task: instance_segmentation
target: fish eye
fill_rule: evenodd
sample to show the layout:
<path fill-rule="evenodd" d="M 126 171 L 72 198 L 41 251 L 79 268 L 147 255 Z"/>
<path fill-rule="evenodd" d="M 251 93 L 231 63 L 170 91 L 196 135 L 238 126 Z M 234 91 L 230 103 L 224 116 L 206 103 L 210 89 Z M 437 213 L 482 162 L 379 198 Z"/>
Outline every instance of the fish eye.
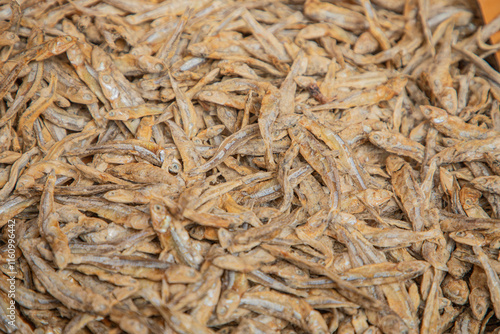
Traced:
<path fill-rule="evenodd" d="M 456 232 L 456 236 L 459 237 L 465 237 L 465 235 L 466 235 L 464 231 L 458 231 L 460 232 Z"/>
<path fill-rule="evenodd" d="M 115 112 L 114 111 L 110 111 L 108 114 L 109 116 L 114 117 L 115 116 Z"/>
<path fill-rule="evenodd" d="M 160 71 L 162 71 L 164 68 L 165 67 L 161 64 L 157 64 L 154 66 L 155 70 Z"/>
<path fill-rule="evenodd" d="M 71 36 L 66 36 L 65 39 L 68 43 L 69 42 L 73 40 Z"/>
<path fill-rule="evenodd" d="M 377 141 L 380 140 L 380 136 L 378 134 L 374 134 L 373 136 L 372 134 L 372 138 Z"/>
<path fill-rule="evenodd" d="M 155 211 L 161 211 L 162 208 L 161 205 L 157 204 L 155 204 L 153 208 L 154 208 Z"/>
<path fill-rule="evenodd" d="M 111 81 L 111 77 L 108 75 L 104 75 L 102 78 L 102 79 L 105 83 L 109 83 Z"/>
<path fill-rule="evenodd" d="M 173 163 L 173 164 L 169 166 L 168 170 L 173 173 L 178 173 L 180 169 L 180 167 L 177 163 Z"/>

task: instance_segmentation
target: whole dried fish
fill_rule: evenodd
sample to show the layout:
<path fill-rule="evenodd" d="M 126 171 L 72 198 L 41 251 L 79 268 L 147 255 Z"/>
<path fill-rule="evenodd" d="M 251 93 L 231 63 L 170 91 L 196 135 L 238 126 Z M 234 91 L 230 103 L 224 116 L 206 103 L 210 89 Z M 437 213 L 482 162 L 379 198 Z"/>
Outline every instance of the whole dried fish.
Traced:
<path fill-rule="evenodd" d="M 66 0 L 37 2 L 8 0 L 0 3 L 0 259 L 0 332 L 15 333 L 373 333 L 497 333 L 500 306 L 500 229 L 500 76 L 489 56 L 500 48 L 491 38 L 500 28 L 500 16 L 482 27 L 475 0 L 242 1 Z"/>

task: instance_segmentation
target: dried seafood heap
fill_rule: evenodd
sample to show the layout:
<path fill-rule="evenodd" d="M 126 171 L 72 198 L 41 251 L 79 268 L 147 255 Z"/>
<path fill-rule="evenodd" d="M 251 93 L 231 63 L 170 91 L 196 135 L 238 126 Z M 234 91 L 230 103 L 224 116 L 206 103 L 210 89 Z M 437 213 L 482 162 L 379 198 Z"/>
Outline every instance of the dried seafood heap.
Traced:
<path fill-rule="evenodd" d="M 11 333 L 336 333 L 498 333 L 500 313 L 500 109 L 500 74 L 484 60 L 500 46 L 488 44 L 488 37 L 500 29 L 500 17 L 482 28 L 473 1 L 451 0 L 265 1 L 96 0 L 46 1 L 3 1 L 0 10 L 0 224 L 2 228 L 0 288 L 0 331 Z M 16 317 L 11 323 L 9 307 L 15 300 Z M 15 280 L 15 293 L 11 296 L 11 279 Z"/>

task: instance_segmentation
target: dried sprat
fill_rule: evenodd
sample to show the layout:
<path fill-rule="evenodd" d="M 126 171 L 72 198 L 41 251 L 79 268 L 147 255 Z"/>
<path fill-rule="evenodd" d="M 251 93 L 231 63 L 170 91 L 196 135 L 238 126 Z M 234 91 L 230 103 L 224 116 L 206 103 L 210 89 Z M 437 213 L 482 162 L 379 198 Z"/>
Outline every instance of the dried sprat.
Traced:
<path fill-rule="evenodd" d="M 437 129 L 440 132 L 449 137 L 461 140 L 480 139 L 484 139 L 500 135 L 496 131 L 474 125 L 469 124 L 463 121 L 460 117 L 449 115 L 445 110 L 430 106 L 420 106 L 421 110 L 425 117 L 429 119 L 431 125 Z"/>
<path fill-rule="evenodd" d="M 337 210 L 340 205 L 340 182 L 338 176 L 338 172 L 332 157 L 332 152 L 324 151 L 322 150 L 319 142 L 306 130 L 300 127 L 295 127 L 289 130 L 289 134 L 295 142 L 299 143 L 301 154 L 321 176 L 329 189 L 330 193 L 330 204 L 332 210 Z"/>
<path fill-rule="evenodd" d="M 192 170 L 190 174 L 202 173 L 207 171 L 215 167 L 219 164 L 223 162 L 225 158 L 229 156 L 239 147 L 243 145 L 251 139 L 257 136 L 259 127 L 256 125 L 250 125 L 244 128 L 239 131 L 228 137 L 222 142 L 217 150 L 214 154 L 213 157 L 204 164 Z"/>
<path fill-rule="evenodd" d="M 49 244 L 54 254 L 54 261 L 59 268 L 60 269 L 64 269 L 70 261 L 71 253 L 67 236 L 62 231 L 59 225 L 58 216 L 55 211 L 54 204 L 54 194 L 56 178 L 53 171 L 48 175 L 46 184 L 40 200 L 39 219 L 38 226 L 39 224 L 40 233 Z"/>
<path fill-rule="evenodd" d="M 369 138 L 371 142 L 375 145 L 380 147 L 391 153 L 403 156 L 407 156 L 415 160 L 420 163 L 424 160 L 424 147 L 420 144 L 409 139 L 405 137 L 399 133 L 394 133 L 383 131 L 374 131 L 369 134 Z"/>
<path fill-rule="evenodd" d="M 472 185 L 479 190 L 493 193 L 498 194 L 500 194 L 500 176 L 494 175 L 490 176 L 483 176 L 473 179 L 471 182 Z"/>
<path fill-rule="evenodd" d="M 499 311 L 500 187 L 500 76 L 488 56 L 500 48 L 488 39 L 500 29 L 500 16 L 483 27 L 474 0 L 244 1 L 220 0 L 165 1 L 69 0 L 37 2 L 7 0 L 0 5 L 0 259 L 0 332 L 15 333 L 337 333 L 497 333 Z M 15 300 L 16 321 L 8 323 L 10 299 Z M 16 295 L 9 298 L 10 275 L 15 275 Z"/>
<path fill-rule="evenodd" d="M 106 315 L 110 312 L 111 304 L 110 300 L 93 292 L 88 288 L 82 287 L 60 273 L 55 271 L 47 262 L 35 254 L 34 246 L 28 245 L 26 241 L 22 243 L 21 248 L 26 254 L 26 259 L 34 273 L 35 277 L 41 281 L 46 290 L 62 303 L 68 307 L 83 311 Z"/>
<path fill-rule="evenodd" d="M 425 205 L 425 196 L 420 186 L 415 179 L 413 172 L 413 168 L 401 158 L 394 156 L 390 156 L 387 160 L 387 170 L 391 176 L 391 180 L 395 193 L 401 200 L 402 205 L 412 224 L 415 231 L 422 231 L 426 223 L 423 216 L 426 208 Z"/>
<path fill-rule="evenodd" d="M 480 139 L 461 142 L 453 146 L 443 150 L 431 158 L 439 165 L 459 162 L 480 160 L 483 159 L 485 153 L 498 150 L 500 146 L 500 136 L 495 136 L 485 139 Z"/>
<path fill-rule="evenodd" d="M 273 127 L 273 124 L 277 117 L 279 113 L 279 105 L 280 93 L 275 87 L 269 86 L 268 90 L 262 100 L 262 105 L 261 109 L 259 113 L 259 126 L 264 142 L 266 149 L 266 164 L 268 164 L 268 169 L 271 170 L 277 169 L 274 160 L 271 143 L 272 139 L 271 135 L 271 131 Z"/>
<path fill-rule="evenodd" d="M 451 52 L 452 37 L 454 25 L 450 24 L 448 26 L 440 48 L 433 60 L 429 63 L 428 68 L 422 74 L 423 80 L 428 86 L 430 92 L 430 96 L 451 115 L 455 115 L 457 110 L 457 93 L 453 87 L 453 79 L 450 74 Z M 421 15 L 425 9 L 421 7 L 420 10 Z M 428 24 L 424 24 L 424 30 L 428 28 Z M 425 33 L 428 39 L 428 29 Z"/>

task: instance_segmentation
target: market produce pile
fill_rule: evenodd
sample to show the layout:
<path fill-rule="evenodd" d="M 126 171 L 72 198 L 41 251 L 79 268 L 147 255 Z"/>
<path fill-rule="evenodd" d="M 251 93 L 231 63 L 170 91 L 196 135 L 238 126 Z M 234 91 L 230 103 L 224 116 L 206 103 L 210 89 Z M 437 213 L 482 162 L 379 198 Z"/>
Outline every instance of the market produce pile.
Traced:
<path fill-rule="evenodd" d="M 474 0 L 348 0 L 230 1 L 79 0 L 61 1 L 3 0 L 0 6 L 0 277 L 0 331 L 8 333 L 199 333 L 498 333 L 500 314 L 500 75 L 488 61 L 500 46 L 489 44 L 489 37 L 500 29 L 500 17 L 483 27 Z M 14 322 L 8 308 L 15 304 Z"/>

